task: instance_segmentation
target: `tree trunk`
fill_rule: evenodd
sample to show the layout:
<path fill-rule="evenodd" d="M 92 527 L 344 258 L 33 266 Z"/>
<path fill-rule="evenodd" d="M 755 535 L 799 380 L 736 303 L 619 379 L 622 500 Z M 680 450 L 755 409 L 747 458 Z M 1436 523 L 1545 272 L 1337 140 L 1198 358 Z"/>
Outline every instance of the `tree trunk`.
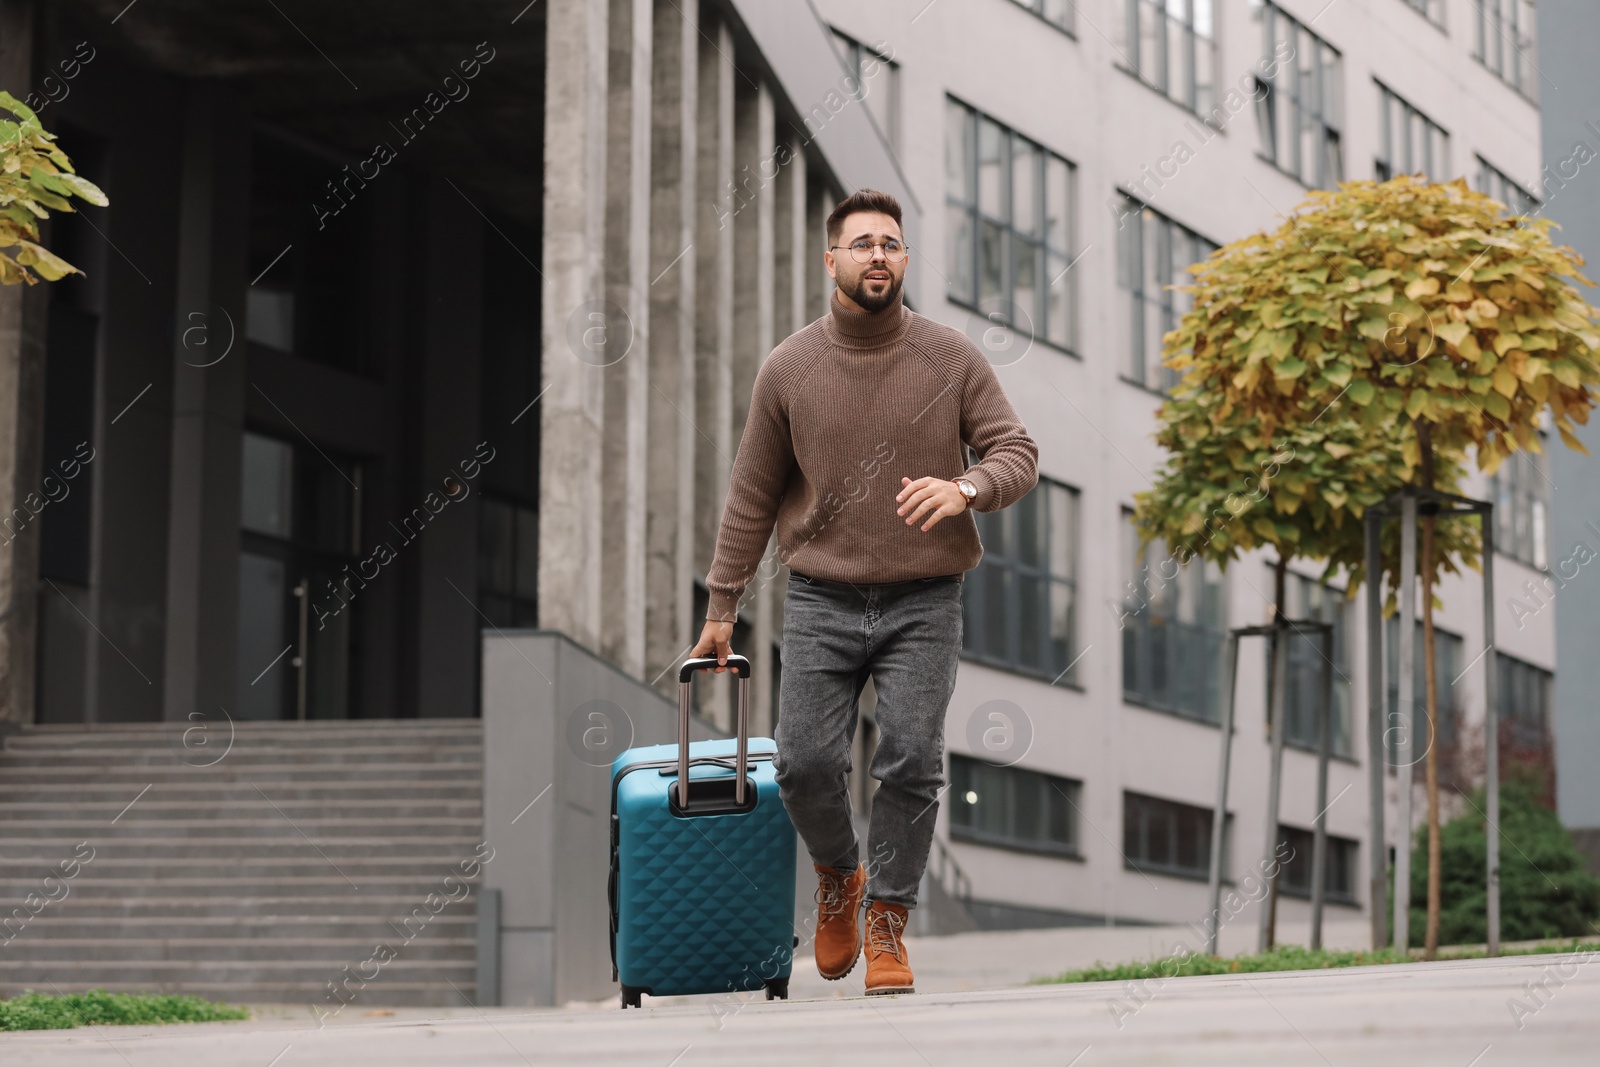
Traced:
<path fill-rule="evenodd" d="M 1438 682 L 1436 671 L 1432 584 L 1434 569 L 1436 516 L 1430 510 L 1422 519 L 1421 574 L 1426 724 L 1425 780 L 1428 830 L 1427 901 L 1423 959 L 1434 960 L 1437 956 L 1441 901 L 1441 857 L 1438 779 Z M 1424 487 L 1433 489 L 1434 461 L 1429 424 L 1419 418 L 1416 423 L 1420 453 L 1420 480 Z"/>

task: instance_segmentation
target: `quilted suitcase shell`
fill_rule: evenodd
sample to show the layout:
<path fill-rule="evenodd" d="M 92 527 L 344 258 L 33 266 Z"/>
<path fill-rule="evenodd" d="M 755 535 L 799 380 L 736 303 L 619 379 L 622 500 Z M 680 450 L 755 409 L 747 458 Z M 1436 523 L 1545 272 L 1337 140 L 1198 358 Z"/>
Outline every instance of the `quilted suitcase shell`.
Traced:
<path fill-rule="evenodd" d="M 629 749 L 614 760 L 611 820 L 612 852 L 610 891 L 615 975 L 623 986 L 623 1004 L 638 1004 L 638 992 L 659 996 L 747 991 L 774 986 L 786 993 L 794 946 L 796 835 L 780 797 L 771 758 L 776 746 L 772 738 L 748 738 L 747 783 L 754 785 L 754 804 L 748 811 L 686 816 L 675 811 L 668 794 L 678 783 L 679 745 L 671 744 Z M 691 798 L 696 784 L 723 778 L 729 796 L 737 739 L 698 741 L 688 747 L 691 761 L 722 756 L 720 763 L 690 763 Z"/>

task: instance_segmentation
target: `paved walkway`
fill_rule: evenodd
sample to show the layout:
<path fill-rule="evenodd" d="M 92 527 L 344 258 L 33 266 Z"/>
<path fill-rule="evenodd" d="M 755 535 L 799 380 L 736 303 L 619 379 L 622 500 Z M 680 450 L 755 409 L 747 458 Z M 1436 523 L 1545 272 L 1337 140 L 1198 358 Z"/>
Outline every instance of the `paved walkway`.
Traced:
<path fill-rule="evenodd" d="M 649 1000 L 644 1010 L 622 1012 L 611 1002 L 537 1010 L 349 1012 L 320 1031 L 307 1024 L 303 1007 L 241 1023 L 0 1035 L 0 1061 L 8 1067 L 298 1067 L 376 1063 L 390 1067 L 471 1064 L 475 1067 L 523 1067 L 576 1063 L 591 1067 L 690 1067 L 694 1065 L 865 1064 L 881 1067 L 960 1067 L 997 1062 L 1079 1067 L 1150 1065 L 1317 1065 L 1489 1067 L 1594 1063 L 1600 1043 L 1600 955 L 1552 955 L 1252 976 L 1214 976 L 1132 985 L 1066 985 L 956 990 L 947 987 L 978 980 L 937 962 L 966 955 L 980 974 L 1004 974 L 1004 938 L 1064 937 L 1064 932 L 963 936 L 971 945 L 923 943 L 918 995 L 868 999 L 830 983 L 821 999 L 805 999 L 810 985 L 797 980 L 795 1000 L 769 1003 L 757 996 Z"/>

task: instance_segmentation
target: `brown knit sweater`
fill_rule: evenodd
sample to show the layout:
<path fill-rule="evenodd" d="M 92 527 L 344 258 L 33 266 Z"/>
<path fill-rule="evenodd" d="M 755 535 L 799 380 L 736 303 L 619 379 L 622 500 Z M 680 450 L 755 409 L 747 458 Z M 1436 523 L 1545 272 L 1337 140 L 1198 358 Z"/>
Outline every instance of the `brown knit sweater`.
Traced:
<path fill-rule="evenodd" d="M 1011 505 L 1037 484 L 1037 448 L 1002 390 L 990 363 L 963 333 L 905 308 L 901 300 L 874 314 L 845 308 L 834 290 L 830 313 L 784 340 L 760 366 L 753 387 L 749 413 L 733 467 L 713 563 L 707 578 L 710 620 L 733 621 L 776 523 L 780 562 L 814 578 L 876 584 L 965 572 L 978 564 L 983 552 L 971 511 L 944 518 L 927 533 L 896 514 L 902 477 L 969 478 L 979 490 L 971 509 L 990 512 Z M 962 445 L 970 443 L 980 462 L 967 468 Z"/>

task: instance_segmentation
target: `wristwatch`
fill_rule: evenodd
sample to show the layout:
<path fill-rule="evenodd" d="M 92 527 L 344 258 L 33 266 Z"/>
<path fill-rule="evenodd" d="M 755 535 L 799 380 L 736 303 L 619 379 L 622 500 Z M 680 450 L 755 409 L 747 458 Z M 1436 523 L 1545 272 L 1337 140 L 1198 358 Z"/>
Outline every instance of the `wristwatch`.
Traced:
<path fill-rule="evenodd" d="M 978 494 L 978 488 L 969 480 L 965 478 L 959 478 L 954 481 L 965 498 L 969 509 Z"/>

